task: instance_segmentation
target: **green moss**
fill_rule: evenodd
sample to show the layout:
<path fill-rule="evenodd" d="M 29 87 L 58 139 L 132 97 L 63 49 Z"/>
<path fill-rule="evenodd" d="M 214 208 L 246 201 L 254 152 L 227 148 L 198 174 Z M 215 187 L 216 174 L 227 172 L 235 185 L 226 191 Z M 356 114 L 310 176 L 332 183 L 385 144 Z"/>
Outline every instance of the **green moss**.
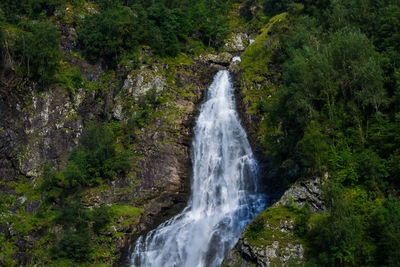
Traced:
<path fill-rule="evenodd" d="M 136 207 L 124 205 L 114 205 L 110 207 L 113 213 L 116 217 L 133 216 L 137 217 L 141 215 L 143 211 L 143 209 Z"/>
<path fill-rule="evenodd" d="M 241 88 L 244 100 L 248 107 L 246 113 L 262 116 L 262 111 L 265 104 L 269 99 L 276 92 L 279 81 L 281 75 L 280 70 L 276 63 L 276 57 L 282 47 L 282 38 L 289 29 L 288 13 L 283 13 L 270 19 L 267 25 L 262 29 L 261 34 L 257 36 L 253 43 L 246 48 L 245 52 L 241 55 L 242 61 L 239 68 L 243 71 L 241 78 L 242 78 Z M 261 142 L 267 132 L 265 123 L 258 124 L 258 137 Z"/>
<path fill-rule="evenodd" d="M 165 57 L 159 58 L 160 61 L 170 66 L 191 65 L 193 62 L 193 58 L 184 53 L 180 53 L 174 57 Z"/>
<path fill-rule="evenodd" d="M 258 246 L 264 246 L 272 244 L 274 241 L 278 241 L 284 248 L 284 244 L 291 243 L 295 243 L 300 242 L 300 239 L 295 236 L 292 231 L 281 231 L 281 226 L 285 221 L 290 222 L 294 222 L 300 214 L 300 210 L 293 206 L 287 206 L 281 205 L 277 207 L 271 207 L 265 210 L 257 216 L 255 220 L 248 225 L 245 230 L 244 235 L 247 240 L 251 245 Z"/>
<path fill-rule="evenodd" d="M 271 95 L 276 89 L 276 85 L 281 73 L 279 73 L 269 67 L 269 65 L 273 60 L 273 51 L 282 46 L 280 38 L 282 33 L 286 32 L 288 28 L 288 22 L 287 13 L 283 13 L 272 18 L 262 32 L 246 50 L 241 56 L 242 60 L 240 67 L 244 71 L 242 77 L 246 89 L 244 92 L 246 96 L 245 100 L 251 103 L 250 113 L 256 113 L 258 108 L 257 104 L 263 102 L 266 98 L 265 96 Z"/>

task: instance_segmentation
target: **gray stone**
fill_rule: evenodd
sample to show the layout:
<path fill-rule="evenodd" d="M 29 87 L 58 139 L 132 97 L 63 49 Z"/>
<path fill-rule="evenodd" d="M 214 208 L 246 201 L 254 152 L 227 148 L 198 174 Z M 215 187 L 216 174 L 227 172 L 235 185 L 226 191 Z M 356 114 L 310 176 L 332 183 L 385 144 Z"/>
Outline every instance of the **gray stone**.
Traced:
<path fill-rule="evenodd" d="M 244 51 L 248 43 L 248 35 L 244 33 L 234 33 L 230 38 L 226 40 L 224 44 L 223 49 L 229 52 L 240 52 Z"/>

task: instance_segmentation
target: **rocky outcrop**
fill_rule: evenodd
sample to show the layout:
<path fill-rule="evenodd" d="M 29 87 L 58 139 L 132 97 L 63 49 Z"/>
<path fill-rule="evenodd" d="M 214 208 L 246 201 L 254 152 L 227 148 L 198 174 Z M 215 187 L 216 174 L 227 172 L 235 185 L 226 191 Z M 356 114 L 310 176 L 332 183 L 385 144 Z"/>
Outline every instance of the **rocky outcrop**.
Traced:
<path fill-rule="evenodd" d="M 305 203 L 309 204 L 311 212 L 325 212 L 325 208 L 321 200 L 321 192 L 319 187 L 327 178 L 326 174 L 324 178 L 314 178 L 297 182 L 287 189 L 279 200 L 260 214 L 248 225 L 235 246 L 226 257 L 222 266 L 304 266 L 305 262 L 305 252 L 307 248 L 301 239 L 296 235 L 294 226 L 296 219 L 299 215 L 299 208 L 304 207 Z"/>
<path fill-rule="evenodd" d="M 160 95 L 166 85 L 166 82 L 164 78 L 159 72 L 156 65 L 151 67 L 154 69 L 149 69 L 144 66 L 141 69 L 135 70 L 128 74 L 124 82 L 122 89 L 128 92 L 132 96 L 133 96 L 136 101 L 138 100 L 151 90 L 154 90 L 155 95 Z"/>
<path fill-rule="evenodd" d="M 137 236 L 144 233 L 181 210 L 186 203 L 189 189 L 191 164 L 190 149 L 192 130 L 196 114 L 204 92 L 211 82 L 218 68 L 203 60 L 196 60 L 188 64 L 169 65 L 148 57 L 148 50 L 144 49 L 140 57 L 146 58 L 147 62 L 137 69 L 128 71 L 121 82 L 119 76 L 114 76 L 101 85 L 104 90 L 84 89 L 71 92 L 58 85 L 41 91 L 37 84 L 19 79 L 0 88 L 0 113 L 3 117 L 0 121 L 0 194 L 17 197 L 10 207 L 10 214 L 16 213 L 22 206 L 29 214 L 33 214 L 40 203 L 40 199 L 27 199 L 18 187 L 22 184 L 31 188 L 38 188 L 38 180 L 45 162 L 50 161 L 58 168 L 64 166 L 69 153 L 78 143 L 87 123 L 92 120 L 101 121 L 115 120 L 125 123 L 140 110 L 143 101 L 158 101 L 145 124 L 133 129 L 135 141 L 131 148 L 135 156 L 132 161 L 132 171 L 125 177 L 120 177 L 103 187 L 89 189 L 84 192 L 82 200 L 84 205 L 90 209 L 96 206 L 121 204 L 132 207 L 140 207 L 140 213 L 136 216 L 119 216 L 111 227 L 108 234 L 110 241 L 107 246 L 113 256 L 105 262 L 116 264 L 112 259 L 121 258 L 121 264 L 128 254 L 130 245 Z M 37 247 L 41 236 L 40 232 L 30 231 L 24 234 L 17 231 L 12 223 L 0 225 L 1 231 L 11 240 L 18 240 L 12 244 L 16 260 L 19 264 L 32 264 L 29 251 Z M 91 64 L 71 56 L 70 63 L 77 66 L 89 81 L 98 82 L 102 72 L 101 64 Z M 61 233 L 63 229 L 48 229 L 56 235 Z"/>
<path fill-rule="evenodd" d="M 77 143 L 82 132 L 83 126 L 83 119 L 90 117 L 90 113 L 82 114 L 81 112 L 93 99 L 95 95 L 86 95 L 85 103 L 82 101 L 86 94 L 82 91 L 78 93 L 72 99 L 62 88 L 56 87 L 51 90 L 38 94 L 29 89 L 20 94 L 10 93 L 8 88 L 4 87 L 0 90 L 1 101 L 0 110 L 3 118 L 0 122 L 0 126 L 3 131 L 0 137 L 0 146 L 3 150 L 0 154 L 0 161 L 3 165 L 0 169 L 0 179 L 17 180 L 21 176 L 36 178 L 40 174 L 42 166 L 45 161 L 51 161 L 57 165 L 67 158 L 68 153 Z"/>
<path fill-rule="evenodd" d="M 220 66 L 228 67 L 231 63 L 231 61 L 233 57 L 233 55 L 227 52 L 221 52 L 223 53 L 215 54 L 211 54 L 203 55 L 199 56 L 198 60 L 207 62 L 213 64 L 222 65 Z"/>
<path fill-rule="evenodd" d="M 284 248 L 279 241 L 274 241 L 272 244 L 261 247 L 256 247 L 251 245 L 241 238 L 237 245 L 231 253 L 226 257 L 222 266 L 236 266 L 245 267 L 258 266 L 262 267 L 273 266 L 300 266 L 304 265 L 303 261 L 304 257 L 304 249 L 302 244 L 286 243 Z"/>
<path fill-rule="evenodd" d="M 240 52 L 244 51 L 249 43 L 249 37 L 246 33 L 242 33 L 238 32 L 240 33 L 233 33 L 230 38 L 227 39 L 224 44 L 223 48 L 225 51 L 232 52 Z"/>
<path fill-rule="evenodd" d="M 323 178 L 316 177 L 306 180 L 302 180 L 298 181 L 293 185 L 286 190 L 280 200 L 272 206 L 286 205 L 290 205 L 294 204 L 301 209 L 307 202 L 309 205 L 312 213 L 321 212 L 325 212 L 326 208 L 322 202 L 321 197 L 321 191 L 320 186 L 328 179 L 328 174 L 326 173 Z"/>

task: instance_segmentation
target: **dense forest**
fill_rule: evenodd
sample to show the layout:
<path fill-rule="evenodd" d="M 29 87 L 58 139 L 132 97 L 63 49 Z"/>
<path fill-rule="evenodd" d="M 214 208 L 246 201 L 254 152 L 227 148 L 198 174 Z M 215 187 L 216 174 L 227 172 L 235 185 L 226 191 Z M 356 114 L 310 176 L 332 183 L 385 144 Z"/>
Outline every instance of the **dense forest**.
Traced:
<path fill-rule="evenodd" d="M 282 66 L 282 74 L 279 79 L 277 90 L 256 105 L 260 113 L 264 115 L 264 143 L 267 155 L 271 156 L 278 175 L 289 182 L 307 177 L 329 175 L 328 182 L 323 185 L 323 196 L 328 212 L 322 216 L 312 215 L 305 208 L 297 223 L 298 233 L 310 247 L 308 258 L 310 265 L 321 266 L 396 266 L 400 260 L 399 240 L 400 210 L 399 190 L 400 142 L 400 101 L 400 2 L 359 0 L 349 1 L 290 1 L 263 1 L 261 9 L 268 18 L 285 11 L 289 13 L 289 23 L 282 40 L 283 52 L 273 57 L 272 61 Z M 252 13 L 244 10 L 247 20 L 257 22 Z M 249 7 L 257 1 L 247 1 Z"/>
<path fill-rule="evenodd" d="M 40 0 L 18 1 L 7 0 L 0 3 L 1 41 L 3 68 L 11 67 L 9 60 L 13 59 L 12 67 L 17 69 L 25 75 L 39 81 L 44 84 L 54 82 L 55 74 L 60 63 L 61 54 L 58 47 L 60 32 L 53 22 L 73 24 L 77 29 L 78 39 L 82 53 L 90 61 L 102 60 L 112 68 L 125 61 L 135 62 L 138 45 L 149 45 L 157 56 L 175 56 L 181 51 L 194 53 L 198 49 L 205 46 L 219 47 L 229 31 L 227 13 L 229 9 L 229 3 L 225 1 L 142 1 L 102 0 L 89 2 L 98 11 L 92 14 L 84 6 L 89 4 L 85 1 L 69 1 L 65 0 L 44 1 Z"/>
<path fill-rule="evenodd" d="M 95 83 L 86 79 L 67 59 L 72 55 L 92 63 L 101 62 L 107 76 L 114 71 L 123 72 L 125 68 L 137 68 L 140 46 L 149 46 L 156 57 L 170 60 L 183 54 L 193 57 L 205 51 L 219 51 L 232 28 L 232 9 L 239 7 L 235 24 L 255 35 L 274 16 L 284 13 L 289 21 L 281 36 L 278 53 L 258 54 L 250 75 L 268 76 L 268 64 L 280 66 L 275 84 L 263 84 L 267 91 L 252 105 L 256 113 L 263 117 L 259 127 L 265 154 L 271 161 L 274 175 L 288 184 L 311 177 L 328 177 L 322 188 L 322 196 L 328 212 L 321 214 L 311 214 L 307 206 L 301 210 L 296 222 L 296 233 L 307 245 L 307 266 L 397 266 L 400 261 L 400 40 L 400 1 L 396 0 L 281 0 L 249 0 L 245 1 L 203 0 L 47 0 L 1 0 L 0 5 L 0 82 L 5 85 L 10 77 L 21 77 L 41 86 L 34 87 L 39 91 L 50 90 L 50 85 L 59 85 L 70 93 L 82 87 L 104 90 L 104 82 Z M 56 169 L 49 163 L 44 168 L 35 192 L 42 200 L 34 216 L 21 223 L 19 231 L 28 231 L 33 227 L 45 228 L 51 225 L 61 225 L 65 231 L 57 241 L 51 233 L 45 236 L 51 261 L 67 264 L 84 264 L 98 256 L 88 244 L 95 239 L 100 241 L 104 229 L 117 217 L 128 209 L 136 213 L 142 212 L 132 207 L 101 207 L 91 210 L 82 206 L 81 193 L 86 189 L 107 183 L 129 171 L 132 154 L 128 146 L 136 141 L 132 129 L 145 125 L 154 108 L 164 100 L 149 93 L 141 102 L 138 112 L 125 124 L 114 122 L 90 123 L 78 146 L 72 151 L 64 168 Z M 72 24 L 76 29 L 79 51 L 62 51 L 59 46 L 62 23 Z M 14 244 L 0 232 L 1 263 L 11 267 L 17 263 L 13 256 Z M 1 196 L 0 212 L 6 212 L 14 201 L 13 197 Z M 270 48 L 265 44 L 265 52 Z"/>

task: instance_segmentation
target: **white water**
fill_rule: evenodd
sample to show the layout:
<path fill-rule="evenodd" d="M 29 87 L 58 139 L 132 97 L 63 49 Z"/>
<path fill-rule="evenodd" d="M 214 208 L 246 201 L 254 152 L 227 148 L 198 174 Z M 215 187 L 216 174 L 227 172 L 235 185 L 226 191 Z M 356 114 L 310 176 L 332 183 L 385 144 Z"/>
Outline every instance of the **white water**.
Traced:
<path fill-rule="evenodd" d="M 237 62 L 241 62 L 241 57 L 240 56 L 236 56 L 232 58 L 232 62 L 239 61 Z"/>
<path fill-rule="evenodd" d="M 244 228 L 255 215 L 264 208 L 265 200 L 261 194 L 256 194 L 257 188 L 257 163 L 250 148 L 245 131 L 240 124 L 236 110 L 229 72 L 224 70 L 217 73 L 208 91 L 207 100 L 202 106 L 195 128 L 195 137 L 193 143 L 193 173 L 191 195 L 188 205 L 180 214 L 162 224 L 156 229 L 148 233 L 145 238 L 141 237 L 136 242 L 134 251 L 131 257 L 131 266 L 183 266 L 187 267 L 204 266 L 220 266 L 225 256 L 235 244 Z"/>

